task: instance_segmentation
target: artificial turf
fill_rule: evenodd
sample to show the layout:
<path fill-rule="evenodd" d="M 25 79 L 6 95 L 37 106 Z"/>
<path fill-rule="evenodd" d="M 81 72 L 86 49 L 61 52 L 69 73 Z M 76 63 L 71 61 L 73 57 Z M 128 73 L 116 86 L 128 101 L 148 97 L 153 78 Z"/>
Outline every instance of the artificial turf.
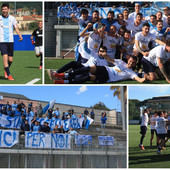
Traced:
<path fill-rule="evenodd" d="M 42 70 L 39 70 L 40 58 L 37 58 L 34 51 L 15 51 L 14 54 L 14 59 L 13 63 L 10 68 L 11 75 L 13 76 L 14 80 L 15 81 L 9 81 L 9 80 L 4 78 L 4 74 L 3 63 L 2 55 L 0 58 L 1 67 L 0 72 L 0 84 L 25 84 L 32 80 L 36 78 L 40 78 L 40 80 L 34 84 L 42 84 Z"/>
<path fill-rule="evenodd" d="M 148 128 L 143 144 L 145 148 L 145 150 L 141 150 L 138 145 L 139 145 L 141 134 L 139 133 L 140 131 L 140 125 L 129 125 L 129 168 L 170 168 L 170 144 L 168 141 L 166 144 L 166 150 L 164 150 L 162 151 L 162 155 L 158 155 L 156 151 L 157 151 L 156 144 L 156 137 L 154 136 L 153 142 L 153 146 L 154 147 L 150 148 L 150 139 L 151 133 L 149 128 Z"/>

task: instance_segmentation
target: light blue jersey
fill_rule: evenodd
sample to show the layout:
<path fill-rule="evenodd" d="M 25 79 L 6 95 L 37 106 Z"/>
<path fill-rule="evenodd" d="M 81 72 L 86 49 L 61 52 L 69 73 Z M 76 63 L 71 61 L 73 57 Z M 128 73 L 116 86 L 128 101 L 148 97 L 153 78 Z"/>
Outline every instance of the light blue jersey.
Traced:
<path fill-rule="evenodd" d="M 16 28 L 17 28 L 17 24 L 16 19 L 12 16 L 10 15 L 6 18 L 2 17 L 2 14 L 0 17 L 0 42 L 11 42 L 15 41 L 13 39 L 13 27 Z"/>

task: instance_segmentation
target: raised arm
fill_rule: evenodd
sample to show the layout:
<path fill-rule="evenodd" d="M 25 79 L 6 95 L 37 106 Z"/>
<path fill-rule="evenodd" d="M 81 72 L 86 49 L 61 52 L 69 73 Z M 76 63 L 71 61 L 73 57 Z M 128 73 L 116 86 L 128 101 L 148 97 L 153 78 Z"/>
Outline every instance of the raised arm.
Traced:
<path fill-rule="evenodd" d="M 165 45 L 167 44 L 162 41 L 158 39 L 154 39 L 156 40 L 154 41 L 160 45 Z"/>
<path fill-rule="evenodd" d="M 73 12 L 70 16 L 75 23 L 76 21 L 77 25 L 79 23 L 79 19 L 76 18 L 74 13 Z"/>
<path fill-rule="evenodd" d="M 89 28 L 93 26 L 93 24 L 92 23 L 88 23 L 86 27 L 80 34 L 81 37 L 85 37 L 86 36 L 90 34 L 85 32 L 89 29 Z"/>

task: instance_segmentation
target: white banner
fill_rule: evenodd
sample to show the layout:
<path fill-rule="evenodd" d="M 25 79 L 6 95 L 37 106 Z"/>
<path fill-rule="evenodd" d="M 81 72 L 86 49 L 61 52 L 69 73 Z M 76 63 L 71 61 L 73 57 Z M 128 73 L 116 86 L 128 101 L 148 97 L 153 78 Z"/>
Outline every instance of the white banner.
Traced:
<path fill-rule="evenodd" d="M 19 142 L 18 141 L 19 132 L 14 130 L 0 130 L 0 147 L 11 147 Z"/>
<path fill-rule="evenodd" d="M 20 129 L 20 120 L 21 118 L 17 116 L 15 117 L 11 117 L 6 115 L 0 114 L 0 127 L 11 128 Z"/>
<path fill-rule="evenodd" d="M 58 120 L 48 119 L 40 118 L 36 118 L 36 120 L 40 122 L 40 123 L 42 126 L 45 121 L 48 122 L 51 129 L 51 130 L 55 127 L 56 123 L 60 129 L 61 124 L 62 125 L 63 125 L 64 130 L 69 130 L 72 126 L 74 130 L 75 129 L 82 128 L 82 123 L 83 125 L 84 118 L 69 119 L 65 120 L 57 119 Z M 15 116 L 17 117 L 11 117 L 6 115 L 0 114 L 0 127 L 11 128 L 20 129 L 21 123 L 21 117 Z M 26 119 L 27 119 L 30 126 L 31 126 L 31 119 L 32 121 L 33 117 L 26 117 Z"/>
<path fill-rule="evenodd" d="M 66 134 L 52 134 L 54 133 L 46 134 L 48 133 L 25 132 L 25 147 L 28 148 L 46 148 L 63 149 L 70 149 L 70 139 L 71 139 L 70 135 Z"/>

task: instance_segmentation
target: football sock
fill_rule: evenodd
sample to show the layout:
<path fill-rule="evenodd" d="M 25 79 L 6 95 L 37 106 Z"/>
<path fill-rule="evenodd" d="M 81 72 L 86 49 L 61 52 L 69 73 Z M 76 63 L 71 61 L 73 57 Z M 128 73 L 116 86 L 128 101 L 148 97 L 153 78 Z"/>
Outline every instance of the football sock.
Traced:
<path fill-rule="evenodd" d="M 73 61 L 65 65 L 59 69 L 58 68 L 57 73 L 62 73 L 69 70 L 69 69 L 73 69 L 73 70 L 83 67 L 83 66 L 75 61 Z"/>
<path fill-rule="evenodd" d="M 74 70 L 72 70 L 69 74 L 70 76 L 75 75 L 84 74 L 85 73 L 89 73 L 90 69 L 90 67 L 82 67 L 82 68 Z"/>
<path fill-rule="evenodd" d="M 9 67 L 13 64 L 11 63 L 13 62 L 9 61 L 8 62 Z"/>
<path fill-rule="evenodd" d="M 40 66 L 42 66 L 42 54 L 40 54 Z"/>
<path fill-rule="evenodd" d="M 5 67 L 5 70 L 8 76 L 10 75 L 9 67 Z"/>
<path fill-rule="evenodd" d="M 142 145 L 143 144 L 143 140 L 145 136 L 141 136 L 140 144 Z"/>
<path fill-rule="evenodd" d="M 69 83 L 72 84 L 80 84 L 90 80 L 90 76 L 87 74 L 85 75 L 84 75 L 81 77 L 76 78 L 76 77 L 72 79 L 69 79 Z"/>

